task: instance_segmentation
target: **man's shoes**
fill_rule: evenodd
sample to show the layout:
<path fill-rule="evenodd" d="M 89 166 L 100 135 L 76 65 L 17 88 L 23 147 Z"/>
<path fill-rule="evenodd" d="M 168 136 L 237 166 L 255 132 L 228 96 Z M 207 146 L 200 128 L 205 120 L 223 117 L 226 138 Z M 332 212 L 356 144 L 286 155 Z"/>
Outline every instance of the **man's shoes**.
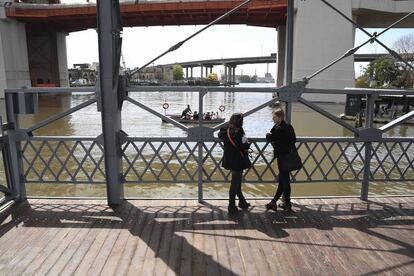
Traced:
<path fill-rule="evenodd" d="M 282 203 L 281 202 L 278 206 L 284 210 L 284 211 L 288 211 L 288 212 L 292 211 L 292 205 L 290 204 Z"/>
<path fill-rule="evenodd" d="M 234 205 L 229 205 L 228 208 L 228 214 L 232 216 L 236 215 L 240 213 L 239 209 Z"/>
<path fill-rule="evenodd" d="M 252 205 L 249 203 L 244 199 L 243 200 L 239 200 L 238 207 L 244 210 L 248 210 L 248 208 Z"/>
<path fill-rule="evenodd" d="M 277 211 L 277 206 L 276 201 L 273 200 L 271 201 L 267 204 L 265 206 L 267 210 L 272 210 Z"/>

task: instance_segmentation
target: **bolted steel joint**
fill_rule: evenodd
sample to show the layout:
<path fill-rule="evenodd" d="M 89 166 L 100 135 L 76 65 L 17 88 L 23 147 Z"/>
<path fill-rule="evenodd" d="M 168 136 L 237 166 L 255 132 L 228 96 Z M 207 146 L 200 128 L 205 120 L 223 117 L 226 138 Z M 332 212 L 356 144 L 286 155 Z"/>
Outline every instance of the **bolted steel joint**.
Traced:
<path fill-rule="evenodd" d="M 382 138 L 383 133 L 380 129 L 372 128 L 359 128 L 358 131 L 358 135 L 357 133 L 358 138 L 362 141 L 369 142 L 380 141 Z"/>
<path fill-rule="evenodd" d="M 202 127 L 193 127 L 188 129 L 187 134 L 189 139 L 194 141 L 198 141 L 213 140 L 214 138 L 214 129 L 206 127 L 200 126 Z"/>
<path fill-rule="evenodd" d="M 290 85 L 286 86 L 279 90 L 278 95 L 279 100 L 285 102 L 298 102 L 298 100 L 305 91 L 307 81 L 297 81 L 299 82 L 295 82 Z"/>

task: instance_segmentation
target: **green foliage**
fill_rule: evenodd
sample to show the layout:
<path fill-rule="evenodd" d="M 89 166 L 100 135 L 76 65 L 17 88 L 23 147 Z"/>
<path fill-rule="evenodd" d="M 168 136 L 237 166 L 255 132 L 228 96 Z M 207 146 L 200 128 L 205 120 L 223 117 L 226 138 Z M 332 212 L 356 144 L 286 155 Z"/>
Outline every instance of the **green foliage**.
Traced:
<path fill-rule="evenodd" d="M 360 88 L 369 88 L 369 83 L 367 79 L 364 76 L 360 76 L 360 77 L 356 79 L 355 87 Z"/>
<path fill-rule="evenodd" d="M 183 68 L 182 66 L 178 64 L 174 64 L 173 67 L 173 76 L 174 80 L 183 80 Z"/>
<path fill-rule="evenodd" d="M 256 75 L 249 77 L 251 76 L 245 75 L 241 75 L 239 78 L 239 82 L 242 83 L 256 83 L 257 81 L 257 77 Z"/>
<path fill-rule="evenodd" d="M 393 86 L 397 80 L 401 72 L 398 67 L 393 60 L 387 57 L 383 57 L 375 60 L 370 63 L 364 71 L 363 77 L 370 83 L 375 82 L 377 87 L 382 87 L 388 85 Z"/>

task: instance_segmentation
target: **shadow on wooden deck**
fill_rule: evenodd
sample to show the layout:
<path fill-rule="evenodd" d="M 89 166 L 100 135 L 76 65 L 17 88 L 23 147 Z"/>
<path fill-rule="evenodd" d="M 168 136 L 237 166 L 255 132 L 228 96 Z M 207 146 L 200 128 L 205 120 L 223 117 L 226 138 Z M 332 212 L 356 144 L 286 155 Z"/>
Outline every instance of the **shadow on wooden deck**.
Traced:
<path fill-rule="evenodd" d="M 115 208 L 107 207 L 103 201 L 59 200 L 33 200 L 12 206 L 1 214 L 0 241 L 3 245 L 0 251 L 0 271 L 10 274 L 35 273 L 55 275 L 60 274 L 108 274 L 163 275 L 167 273 L 185 275 L 251 275 L 260 273 L 265 275 L 288 274 L 337 274 L 372 275 L 383 272 L 407 274 L 412 273 L 414 264 L 414 198 L 410 197 L 376 199 L 365 203 L 356 199 L 306 199 L 296 200 L 293 213 L 265 211 L 263 201 L 253 201 L 254 207 L 237 217 L 229 218 L 226 211 L 226 201 L 210 201 L 199 204 L 194 201 L 127 201 Z"/>

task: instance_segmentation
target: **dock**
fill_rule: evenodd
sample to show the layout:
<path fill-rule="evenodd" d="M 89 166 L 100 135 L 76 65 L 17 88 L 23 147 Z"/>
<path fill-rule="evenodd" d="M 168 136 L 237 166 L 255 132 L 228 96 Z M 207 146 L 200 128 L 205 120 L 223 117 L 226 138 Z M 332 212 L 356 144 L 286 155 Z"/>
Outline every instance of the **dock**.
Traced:
<path fill-rule="evenodd" d="M 354 198 L 294 199 L 293 213 L 266 211 L 263 205 L 268 201 L 252 200 L 252 209 L 234 218 L 228 218 L 226 201 L 214 200 L 199 203 L 195 200 L 124 200 L 117 208 L 108 207 L 105 200 L 47 199 L 30 199 L 24 203 L 14 204 L 1 212 L 0 240 L 2 244 L 0 257 L 1 275 L 224 275 L 372 275 L 376 274 L 405 275 L 413 274 L 414 268 L 414 197 L 372 197 L 368 202 Z"/>

